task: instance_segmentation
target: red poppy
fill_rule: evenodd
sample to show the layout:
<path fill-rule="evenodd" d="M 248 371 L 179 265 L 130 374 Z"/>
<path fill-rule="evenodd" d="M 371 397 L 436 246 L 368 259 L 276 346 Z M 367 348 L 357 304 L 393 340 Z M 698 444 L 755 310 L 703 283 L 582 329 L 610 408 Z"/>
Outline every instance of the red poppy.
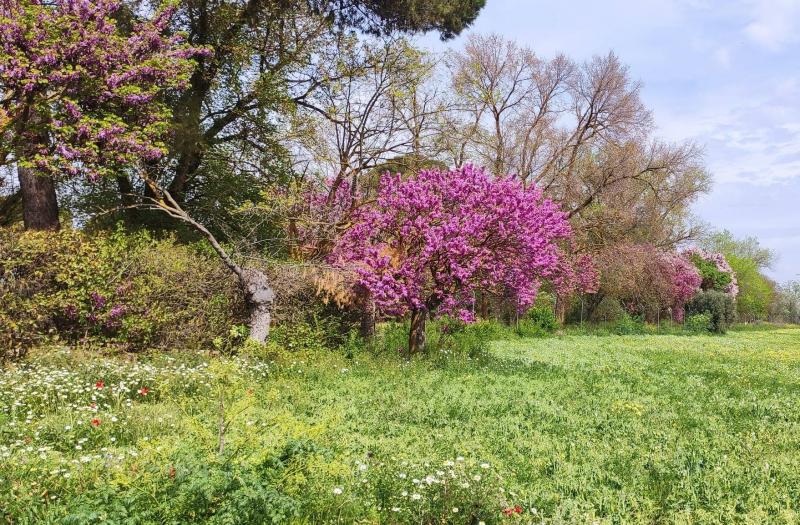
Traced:
<path fill-rule="evenodd" d="M 96 427 L 100 426 L 101 422 L 102 421 L 98 418 L 93 418 L 90 423 L 91 423 L 92 426 Z"/>
<path fill-rule="evenodd" d="M 502 513 L 507 516 L 510 516 L 514 514 L 514 508 L 508 507 L 510 508 L 507 508 L 503 509 Z"/>
<path fill-rule="evenodd" d="M 172 479 L 174 479 L 176 475 L 176 470 L 174 466 L 170 466 L 169 473 L 169 477 Z"/>
<path fill-rule="evenodd" d="M 145 396 L 149 393 L 150 389 L 147 387 L 142 387 L 142 388 L 138 390 L 138 392 L 141 396 Z"/>
<path fill-rule="evenodd" d="M 104 388 L 105 384 L 104 381 L 100 380 L 95 383 L 95 388 L 100 389 Z"/>
<path fill-rule="evenodd" d="M 517 513 L 522 513 L 523 509 L 520 505 L 516 505 L 514 508 L 514 511 Z"/>

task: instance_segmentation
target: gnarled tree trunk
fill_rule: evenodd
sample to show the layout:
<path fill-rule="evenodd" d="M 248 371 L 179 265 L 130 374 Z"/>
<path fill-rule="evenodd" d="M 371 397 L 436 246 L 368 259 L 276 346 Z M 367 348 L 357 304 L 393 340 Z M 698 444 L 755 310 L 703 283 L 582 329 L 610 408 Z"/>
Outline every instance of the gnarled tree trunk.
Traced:
<path fill-rule="evenodd" d="M 274 299 L 274 292 L 269 283 L 267 276 L 259 270 L 248 268 L 241 269 L 240 279 L 245 292 L 245 298 L 250 317 L 249 323 L 250 333 L 249 338 L 260 343 L 264 343 L 269 334 L 272 307 Z"/>
<path fill-rule="evenodd" d="M 17 167 L 23 206 L 23 220 L 26 230 L 56 230 L 60 229 L 58 206 L 54 180 L 49 175 L 40 175 L 30 168 Z"/>
<path fill-rule="evenodd" d="M 223 262 L 237 277 L 245 296 L 245 300 L 249 315 L 250 339 L 260 343 L 264 343 L 269 333 L 272 307 L 274 299 L 274 292 L 269 283 L 268 277 L 260 270 L 240 266 L 233 260 L 211 232 L 206 227 L 189 216 L 172 196 L 170 192 L 158 186 L 156 182 L 143 174 L 144 179 L 153 196 L 148 199 L 154 203 L 150 206 L 159 210 L 176 219 L 186 222 L 205 237 Z"/>

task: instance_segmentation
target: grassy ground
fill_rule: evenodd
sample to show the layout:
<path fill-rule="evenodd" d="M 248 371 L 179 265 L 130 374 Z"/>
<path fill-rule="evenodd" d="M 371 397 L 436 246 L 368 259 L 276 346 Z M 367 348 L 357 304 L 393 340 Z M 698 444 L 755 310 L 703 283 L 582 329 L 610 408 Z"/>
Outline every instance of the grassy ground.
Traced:
<path fill-rule="evenodd" d="M 797 523 L 800 519 L 800 329 L 778 329 L 770 331 L 734 332 L 724 336 L 575 336 L 497 341 L 488 356 L 475 359 L 431 359 L 405 363 L 394 358 L 358 354 L 351 360 L 335 353 L 223 359 L 187 353 L 130 360 L 91 357 L 62 349 L 36 353 L 23 365 L 0 372 L 0 514 L 8 522 L 221 523 L 303 522 L 376 523 Z"/>

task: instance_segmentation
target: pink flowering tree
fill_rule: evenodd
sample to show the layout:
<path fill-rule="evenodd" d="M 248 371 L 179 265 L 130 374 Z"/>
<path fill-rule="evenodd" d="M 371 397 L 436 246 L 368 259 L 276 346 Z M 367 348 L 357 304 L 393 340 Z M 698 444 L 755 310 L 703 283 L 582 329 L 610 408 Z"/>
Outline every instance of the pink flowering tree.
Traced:
<path fill-rule="evenodd" d="M 672 313 L 673 320 L 683 323 L 686 303 L 700 290 L 702 279 L 696 267 L 684 256 L 673 252 L 662 252 L 657 260 L 657 264 L 666 284 L 665 303 Z"/>
<path fill-rule="evenodd" d="M 59 226 L 54 180 L 61 177 L 84 176 L 92 181 L 164 156 L 171 115 L 163 97 L 168 93 L 183 89 L 194 66 L 192 58 L 207 51 L 186 46 L 179 35 L 169 35 L 166 30 L 175 8 L 168 5 L 151 18 L 137 22 L 127 35 L 119 31 L 113 17 L 120 7 L 118 0 L 2 0 L 0 6 L 0 165 L 16 163 L 23 197 L 25 226 L 31 229 L 54 229 Z"/>
<path fill-rule="evenodd" d="M 160 211 L 188 224 L 206 238 L 225 264 L 237 276 L 250 313 L 250 338 L 263 343 L 269 330 L 274 293 L 265 274 L 258 269 L 242 267 L 233 260 L 208 229 L 188 215 L 170 194 L 148 175 L 143 163 L 158 159 L 166 153 L 165 141 L 169 135 L 171 114 L 164 97 L 182 92 L 194 67 L 193 57 L 210 54 L 209 50 L 189 47 L 179 35 L 169 34 L 168 27 L 176 8 L 168 3 L 151 18 L 138 20 L 127 34 L 118 29 L 114 17 L 121 5 L 118 0 L 0 0 L 0 165 L 16 162 L 20 179 L 25 224 L 28 229 L 58 229 L 58 213 L 54 181 L 56 177 L 112 177 L 120 171 L 130 171 L 144 180 L 154 197 L 142 207 Z"/>
<path fill-rule="evenodd" d="M 426 170 L 411 178 L 388 174 L 382 177 L 376 201 L 355 211 L 353 224 L 339 240 L 332 254 L 334 263 L 354 271 L 359 284 L 367 289 L 380 312 L 396 316 L 410 314 L 409 354 L 423 350 L 426 319 L 436 311 L 456 314 L 465 321 L 473 320 L 473 294 L 478 289 L 498 293 L 512 293 L 518 306 L 523 309 L 532 304 L 543 281 L 560 274 L 564 255 L 558 242 L 571 239 L 571 227 L 556 203 L 543 198 L 541 192 L 533 188 L 525 188 L 513 178 L 495 178 L 478 168 L 468 166 L 450 171 Z"/>
<path fill-rule="evenodd" d="M 596 259 L 600 267 L 601 278 L 600 295 L 617 298 L 629 313 L 643 315 L 654 320 L 663 311 L 670 311 L 674 320 L 679 322 L 683 320 L 685 304 L 700 290 L 701 276 L 693 264 L 683 255 L 665 251 L 649 244 L 618 244 L 603 250 Z"/>
<path fill-rule="evenodd" d="M 735 299 L 738 294 L 739 290 L 737 279 L 734 271 L 722 253 L 708 252 L 698 248 L 694 247 L 684 251 L 683 256 L 694 264 L 700 273 L 702 280 L 701 286 L 703 290 L 715 290 L 723 292 Z"/>

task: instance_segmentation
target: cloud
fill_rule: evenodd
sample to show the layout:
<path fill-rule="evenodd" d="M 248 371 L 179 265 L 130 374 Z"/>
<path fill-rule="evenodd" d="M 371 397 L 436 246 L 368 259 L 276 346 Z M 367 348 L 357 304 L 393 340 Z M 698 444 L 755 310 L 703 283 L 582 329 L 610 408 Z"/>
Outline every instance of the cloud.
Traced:
<path fill-rule="evenodd" d="M 800 0 L 756 0 L 752 5 L 752 21 L 744 27 L 744 32 L 747 37 L 758 45 L 772 52 L 780 51 L 787 45 L 796 42 L 800 39 L 798 35 L 800 28 Z"/>

